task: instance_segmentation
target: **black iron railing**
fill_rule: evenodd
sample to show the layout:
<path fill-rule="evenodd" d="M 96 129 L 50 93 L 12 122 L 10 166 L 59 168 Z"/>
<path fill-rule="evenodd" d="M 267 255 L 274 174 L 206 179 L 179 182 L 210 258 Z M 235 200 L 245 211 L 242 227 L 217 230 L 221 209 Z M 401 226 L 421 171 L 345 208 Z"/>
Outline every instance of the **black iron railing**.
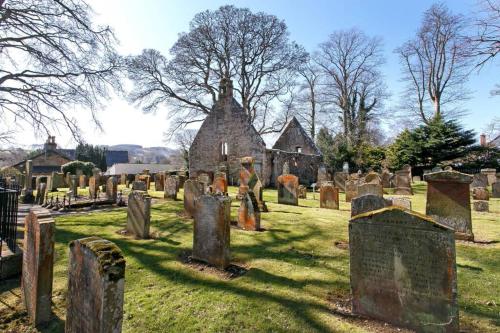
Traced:
<path fill-rule="evenodd" d="M 17 230 L 18 199 L 19 192 L 16 190 L 0 187 L 0 250 L 6 244 L 11 251 L 15 252 L 16 248 Z M 1 250 L 0 255 L 1 257 Z"/>

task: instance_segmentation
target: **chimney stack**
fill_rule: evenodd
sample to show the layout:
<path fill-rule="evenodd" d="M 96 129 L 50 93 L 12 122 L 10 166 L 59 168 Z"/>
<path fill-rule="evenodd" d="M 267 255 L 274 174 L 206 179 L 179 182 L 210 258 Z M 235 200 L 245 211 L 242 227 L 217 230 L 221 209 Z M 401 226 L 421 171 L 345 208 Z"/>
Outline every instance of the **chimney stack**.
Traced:
<path fill-rule="evenodd" d="M 484 133 L 480 135 L 480 145 L 483 147 L 487 146 L 486 137 L 486 136 Z"/>

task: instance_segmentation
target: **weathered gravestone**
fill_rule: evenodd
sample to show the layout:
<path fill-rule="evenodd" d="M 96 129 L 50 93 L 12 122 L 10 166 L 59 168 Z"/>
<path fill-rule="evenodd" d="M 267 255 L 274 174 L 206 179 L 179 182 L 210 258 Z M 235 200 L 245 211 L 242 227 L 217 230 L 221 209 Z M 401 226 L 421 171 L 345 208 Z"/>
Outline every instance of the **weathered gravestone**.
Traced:
<path fill-rule="evenodd" d="M 151 198 L 146 192 L 142 191 L 131 191 L 128 197 L 127 218 L 127 226 L 126 228 L 129 233 L 140 239 L 144 239 L 149 238 L 150 223 L 151 217 Z"/>
<path fill-rule="evenodd" d="M 140 191 L 144 191 L 146 192 L 148 188 L 146 183 L 143 181 L 134 181 L 132 184 L 132 190 Z"/>
<path fill-rule="evenodd" d="M 81 189 L 85 189 L 87 186 L 87 176 L 85 175 L 80 175 L 79 180 L 79 186 Z"/>
<path fill-rule="evenodd" d="M 282 169 L 282 175 L 286 175 L 290 174 L 290 171 L 289 164 L 286 160 L 283 164 Z"/>
<path fill-rule="evenodd" d="M 357 182 L 353 180 L 349 180 L 345 182 L 345 196 L 346 202 L 351 202 L 352 198 L 356 197 L 358 194 L 357 190 L 358 186 L 357 187 Z"/>
<path fill-rule="evenodd" d="M 492 186 L 492 197 L 495 198 L 500 198 L 500 180 L 497 180 Z"/>
<path fill-rule="evenodd" d="M 383 321 L 410 328 L 420 332 L 459 332 L 455 243 L 453 230 L 423 215 L 403 210 L 397 207 L 391 207 L 354 217 L 349 223 L 350 279 L 352 298 L 352 310 L 354 314 L 375 318 Z"/>
<path fill-rule="evenodd" d="M 342 191 L 345 191 L 345 183 L 349 178 L 349 174 L 346 172 L 335 172 L 334 175 L 334 183 L 335 187 Z"/>
<path fill-rule="evenodd" d="M 281 175 L 277 178 L 278 188 L 278 203 L 283 204 L 294 205 L 298 205 L 298 177 L 293 175 L 287 174 L 285 175 Z"/>
<path fill-rule="evenodd" d="M 370 184 L 381 185 L 381 177 L 375 172 L 369 172 L 365 177 L 365 184 Z"/>
<path fill-rule="evenodd" d="M 118 194 L 117 191 L 117 181 L 115 177 L 113 176 L 111 177 L 109 177 L 106 183 L 106 193 L 107 199 L 112 201 L 116 202 Z"/>
<path fill-rule="evenodd" d="M 184 195 L 183 199 L 184 203 L 184 208 L 187 215 L 194 218 L 195 210 L 195 202 L 196 198 L 197 198 L 205 193 L 205 189 L 204 185 L 196 180 L 189 179 L 184 182 Z"/>
<path fill-rule="evenodd" d="M 335 209 L 339 210 L 339 189 L 330 184 L 326 183 L 327 184 L 323 184 L 320 188 L 320 208 Z"/>
<path fill-rule="evenodd" d="M 64 187 L 64 175 L 61 173 L 56 172 L 52 172 L 51 178 L 52 180 L 52 186 L 50 190 L 53 191 L 57 191 L 58 188 L 60 188 Z"/>
<path fill-rule="evenodd" d="M 241 201 L 240 206 L 238 210 L 238 226 L 243 229 L 247 230 L 251 230 L 255 231 L 260 230 L 260 212 L 257 201 L 255 195 L 252 191 L 247 191 L 244 195 Z"/>
<path fill-rule="evenodd" d="M 35 204 L 41 205 L 44 202 L 46 193 L 46 187 L 47 189 L 46 183 L 39 183 L 37 186 L 36 191 Z"/>
<path fill-rule="evenodd" d="M 419 182 L 421 181 L 421 177 L 419 176 L 413 176 L 412 178 L 412 182 Z"/>
<path fill-rule="evenodd" d="M 413 192 L 411 186 L 411 180 L 410 175 L 407 170 L 398 170 L 400 171 L 396 171 L 394 180 L 395 184 L 395 188 L 394 193 L 396 195 L 413 195 Z"/>
<path fill-rule="evenodd" d="M 489 200 L 489 192 L 487 188 L 483 187 L 476 187 L 472 189 L 472 195 L 474 200 Z"/>
<path fill-rule="evenodd" d="M 489 212 L 489 202 L 484 200 L 473 201 L 473 207 L 474 211 L 481 212 Z"/>
<path fill-rule="evenodd" d="M 480 170 L 481 174 L 487 175 L 486 176 L 488 181 L 488 185 L 491 185 L 496 182 L 496 169 L 492 168 L 485 168 L 487 169 L 482 169 Z"/>
<path fill-rule="evenodd" d="M 70 178 L 70 185 L 71 195 L 76 198 L 78 195 L 78 186 L 77 182 L 78 178 L 76 175 L 71 175 Z"/>
<path fill-rule="evenodd" d="M 370 194 L 366 194 L 364 195 L 358 196 L 352 199 L 351 204 L 351 216 L 357 215 L 376 210 L 387 207 L 390 203 L 382 197 L 378 195 Z"/>
<path fill-rule="evenodd" d="M 127 174 L 123 173 L 120 176 L 120 184 L 122 185 L 126 185 L 127 181 Z"/>
<path fill-rule="evenodd" d="M 412 208 L 411 200 L 409 198 L 403 197 L 389 197 L 385 199 L 389 204 L 391 206 L 397 206 L 406 209 L 411 210 Z"/>
<path fill-rule="evenodd" d="M 141 174 L 143 175 L 139 175 L 137 181 L 144 182 L 146 190 L 145 188 L 145 192 L 146 191 L 150 189 L 151 177 L 149 174 Z"/>
<path fill-rule="evenodd" d="M 227 193 L 227 180 L 226 173 L 222 172 L 216 172 L 214 176 L 213 187 L 214 193 L 224 194 Z"/>
<path fill-rule="evenodd" d="M 391 186 L 391 179 L 393 175 L 388 171 L 389 170 L 384 169 L 381 174 L 381 184 L 383 187 L 384 188 L 390 188 Z"/>
<path fill-rule="evenodd" d="M 359 185 L 357 188 L 357 196 L 363 196 L 361 195 L 371 194 L 381 196 L 383 196 L 383 189 L 381 185 L 374 183 L 366 183 Z"/>
<path fill-rule="evenodd" d="M 172 176 L 166 176 L 165 180 L 164 189 L 164 198 L 167 199 L 173 200 L 177 200 L 178 184 L 176 177 Z"/>
<path fill-rule="evenodd" d="M 209 174 L 204 172 L 202 172 L 198 174 L 197 178 L 198 182 L 202 183 L 206 189 L 212 182 L 211 181 L 211 178 Z"/>
<path fill-rule="evenodd" d="M 97 198 L 97 194 L 99 187 L 98 180 L 95 176 L 91 176 L 89 179 L 89 197 L 91 200 Z"/>
<path fill-rule="evenodd" d="M 319 166 L 317 174 L 317 186 L 320 187 L 321 187 L 322 183 L 330 180 L 328 174 L 325 164 L 324 166 L 323 164 Z"/>
<path fill-rule="evenodd" d="M 472 183 L 470 184 L 470 188 L 472 189 L 478 187 L 487 187 L 488 185 L 488 179 L 487 175 L 480 173 L 473 175 Z"/>
<path fill-rule="evenodd" d="M 299 185 L 298 190 L 298 198 L 305 199 L 307 198 L 307 187 L 304 185 Z"/>
<path fill-rule="evenodd" d="M 69 172 L 68 171 L 65 175 L 64 180 L 65 180 L 65 184 L 69 189 L 71 186 L 71 173 Z"/>
<path fill-rule="evenodd" d="M 73 241 L 69 244 L 70 250 L 68 276 L 67 311 L 66 316 L 65 333 L 117 333 L 121 332 L 123 316 L 124 283 L 125 271 L 125 260 L 120 249 L 113 242 L 94 236 Z"/>
<path fill-rule="evenodd" d="M 159 172 L 161 173 L 157 173 L 154 175 L 155 191 L 164 191 L 165 175 L 165 173 Z"/>
<path fill-rule="evenodd" d="M 34 326 L 50 321 L 51 317 L 51 307 L 53 276 L 54 251 L 55 231 L 55 223 L 50 213 L 47 209 L 37 208 L 32 208 L 25 219 L 25 227 L 23 245 L 22 288 L 22 298 L 31 322 Z"/>
<path fill-rule="evenodd" d="M 239 198 L 242 198 L 246 191 L 251 190 L 255 195 L 256 199 L 258 203 L 260 212 L 267 212 L 268 210 L 264 200 L 263 199 L 263 186 L 254 168 L 254 157 L 244 157 L 240 159 L 241 167 L 239 176 L 240 180 L 240 185 L 238 195 Z"/>
<path fill-rule="evenodd" d="M 450 227 L 455 230 L 456 239 L 473 240 L 474 236 L 472 230 L 471 208 L 469 186 L 472 180 L 472 176 L 454 171 L 443 171 L 441 172 L 431 173 L 424 175 L 424 179 L 428 184 L 426 204 L 426 214 L 442 224 Z"/>
<path fill-rule="evenodd" d="M 194 229 L 193 242 L 193 250 L 192 257 L 197 260 L 203 261 L 216 267 L 224 270 L 230 263 L 230 212 L 231 200 L 228 196 L 207 194 L 202 195 L 195 199 Z"/>

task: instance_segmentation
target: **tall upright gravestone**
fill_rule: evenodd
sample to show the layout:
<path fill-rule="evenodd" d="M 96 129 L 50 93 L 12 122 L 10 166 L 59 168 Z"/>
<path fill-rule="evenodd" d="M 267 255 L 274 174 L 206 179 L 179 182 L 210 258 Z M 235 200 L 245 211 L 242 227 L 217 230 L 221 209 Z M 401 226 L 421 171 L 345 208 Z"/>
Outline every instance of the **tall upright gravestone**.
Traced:
<path fill-rule="evenodd" d="M 175 176 L 166 176 L 165 180 L 164 189 L 164 198 L 167 199 L 173 200 L 177 200 L 178 184 L 178 182 Z"/>
<path fill-rule="evenodd" d="M 184 184 L 184 195 L 183 199 L 184 203 L 184 208 L 187 215 L 194 218 L 195 212 L 195 200 L 200 196 L 204 194 L 204 190 L 205 188 L 203 183 L 200 183 L 196 180 L 187 179 Z"/>
<path fill-rule="evenodd" d="M 285 174 L 286 175 L 281 175 L 277 178 L 278 186 L 278 203 L 283 204 L 293 205 L 298 206 L 298 188 L 299 184 L 298 179 L 295 175 Z"/>
<path fill-rule="evenodd" d="M 117 181 L 115 177 L 114 176 L 110 176 L 106 182 L 106 193 L 107 199 L 116 202 L 117 198 Z"/>
<path fill-rule="evenodd" d="M 143 239 L 149 238 L 150 223 L 151 217 L 151 198 L 146 192 L 142 191 L 131 191 L 128 197 L 127 214 L 127 231 L 136 237 L 136 238 Z"/>
<path fill-rule="evenodd" d="M 89 196 L 91 200 L 97 198 L 97 192 L 99 187 L 98 180 L 95 176 L 91 176 L 89 179 Z"/>
<path fill-rule="evenodd" d="M 459 332 L 455 243 L 453 230 L 423 215 L 395 207 L 391 207 L 356 216 L 349 223 L 350 279 L 352 298 L 352 313 L 374 318 L 398 325 L 408 327 L 419 332 Z"/>
<path fill-rule="evenodd" d="M 166 176 L 164 172 L 159 172 L 154 175 L 155 191 L 164 191 L 164 187 L 165 179 Z"/>
<path fill-rule="evenodd" d="M 121 251 L 113 242 L 94 236 L 75 240 L 70 243 L 70 251 L 68 275 L 67 311 L 65 329 L 65 333 L 117 333 L 121 332 L 123 313 L 125 262 Z"/>
<path fill-rule="evenodd" d="M 410 173 L 406 170 L 400 170 L 395 172 L 394 180 L 395 182 L 395 187 L 394 194 L 399 195 L 413 195 L 413 191 L 411 187 L 411 182 Z"/>
<path fill-rule="evenodd" d="M 328 183 L 324 184 L 320 187 L 320 208 L 335 209 L 339 210 L 339 189 Z"/>
<path fill-rule="evenodd" d="M 230 214 L 231 200 L 228 196 L 207 194 L 202 195 L 195 199 L 194 231 L 193 238 L 193 251 L 192 255 L 194 259 L 200 260 L 224 270 L 230 264 Z"/>
<path fill-rule="evenodd" d="M 244 195 L 241 201 L 240 206 L 238 210 L 238 226 L 243 229 L 256 231 L 260 229 L 260 212 L 257 201 L 255 195 L 252 191 L 247 191 Z"/>
<path fill-rule="evenodd" d="M 473 178 L 469 175 L 454 171 L 442 171 L 424 175 L 424 180 L 428 183 L 426 209 L 426 214 L 442 224 L 448 226 L 454 230 L 457 239 L 470 240 L 474 239 L 472 228 L 471 208 L 469 188 Z"/>
<path fill-rule="evenodd" d="M 240 199 L 248 190 L 254 192 L 259 208 L 261 212 L 268 212 L 267 206 L 263 198 L 263 186 L 254 168 L 254 157 L 248 156 L 240 159 L 241 167 L 239 176 L 240 180 L 239 195 Z"/>
<path fill-rule="evenodd" d="M 34 326 L 50 321 L 51 317 L 51 307 L 53 276 L 54 251 L 55 231 L 55 223 L 50 213 L 47 209 L 40 209 L 32 208 L 25 219 L 24 243 L 23 250 L 22 283 L 22 297 L 29 316 L 30 320 Z"/>

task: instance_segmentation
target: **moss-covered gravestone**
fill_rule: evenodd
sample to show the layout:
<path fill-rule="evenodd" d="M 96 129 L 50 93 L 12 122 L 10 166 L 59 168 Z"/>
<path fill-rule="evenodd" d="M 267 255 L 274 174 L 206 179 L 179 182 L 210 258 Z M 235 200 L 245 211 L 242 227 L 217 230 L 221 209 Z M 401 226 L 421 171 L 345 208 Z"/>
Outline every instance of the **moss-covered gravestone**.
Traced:
<path fill-rule="evenodd" d="M 55 231 L 55 223 L 50 213 L 47 209 L 40 209 L 32 208 L 25 219 L 24 243 L 23 248 L 22 283 L 22 297 L 31 322 L 36 326 L 51 320 L 51 307 L 53 276 L 54 251 Z"/>
<path fill-rule="evenodd" d="M 320 208 L 335 209 L 339 210 L 339 189 L 333 186 L 332 184 L 328 183 L 323 183 L 323 184 L 320 188 Z"/>
<path fill-rule="evenodd" d="M 193 240 L 193 250 L 192 257 L 197 260 L 203 261 L 221 269 L 225 269 L 230 264 L 230 214 L 231 200 L 228 196 L 207 194 L 202 195 L 195 199 L 194 229 Z"/>
<path fill-rule="evenodd" d="M 67 308 L 65 333 L 102 333 L 121 332 L 123 313 L 125 262 L 121 251 L 113 242 L 94 236 L 73 241 L 69 245 L 70 249 L 68 279 Z"/>
<path fill-rule="evenodd" d="M 470 188 L 469 186 L 472 181 L 472 176 L 454 171 L 442 171 L 424 175 L 424 180 L 428 183 L 426 207 L 426 214 L 430 216 L 441 224 L 446 225 L 455 230 L 456 239 L 470 240 L 474 239 L 472 228 L 470 193 Z"/>
<path fill-rule="evenodd" d="M 458 314 L 456 260 L 454 233 L 452 229 L 436 222 L 426 216 L 404 210 L 397 207 L 390 207 L 356 216 L 349 223 L 350 277 L 353 313 L 374 318 L 398 325 L 408 327 L 420 332 L 459 332 L 459 318 Z"/>
<path fill-rule="evenodd" d="M 131 191 L 128 197 L 127 212 L 127 231 L 133 235 L 137 238 L 144 239 L 149 238 L 150 223 L 151 217 L 151 198 L 146 192 L 142 191 Z"/>
<path fill-rule="evenodd" d="M 293 205 L 298 206 L 298 188 L 299 184 L 298 179 L 295 175 L 285 174 L 286 175 L 281 175 L 277 178 L 278 190 L 278 203 L 283 204 Z"/>

